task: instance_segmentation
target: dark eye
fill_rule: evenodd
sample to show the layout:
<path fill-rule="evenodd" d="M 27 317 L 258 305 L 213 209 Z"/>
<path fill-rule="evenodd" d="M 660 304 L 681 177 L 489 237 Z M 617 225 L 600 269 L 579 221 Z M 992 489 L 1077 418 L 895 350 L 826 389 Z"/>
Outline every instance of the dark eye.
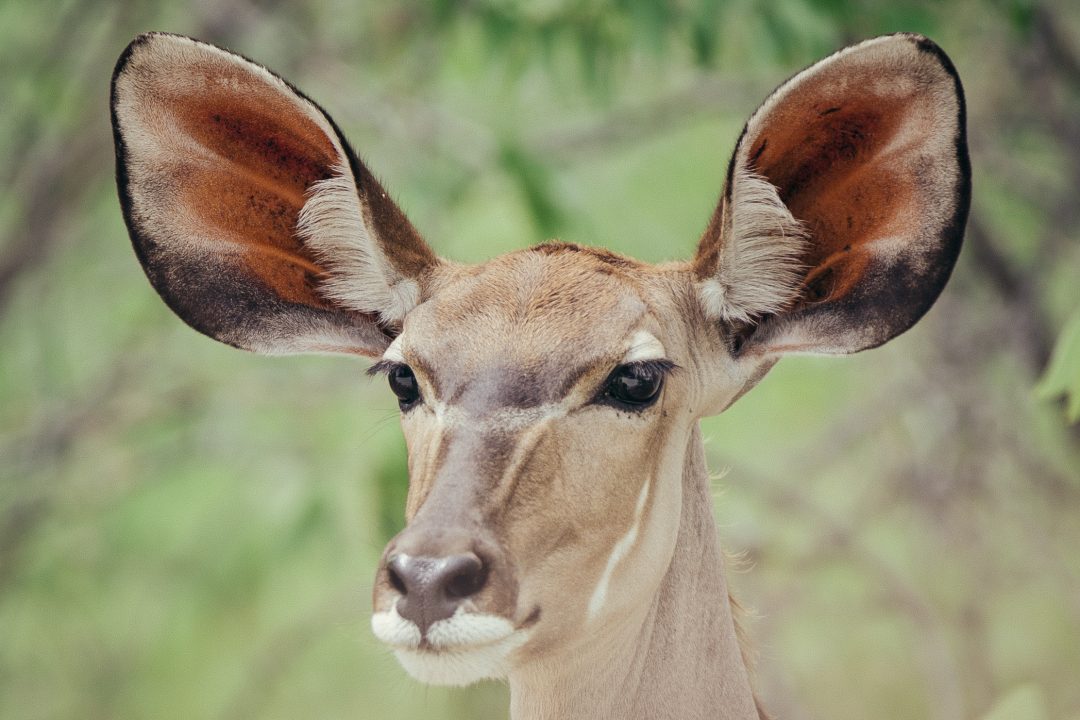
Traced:
<path fill-rule="evenodd" d="M 663 384 L 664 377 L 671 368 L 671 364 L 653 361 L 649 362 L 632 363 L 620 366 L 609 376 L 603 395 L 621 405 L 636 408 L 642 408 L 653 403 L 658 396 Z"/>
<path fill-rule="evenodd" d="M 408 366 L 399 364 L 394 366 L 387 371 L 389 385 L 391 389 L 398 398 L 400 407 L 404 410 L 411 406 L 419 400 L 420 396 L 418 384 L 414 373 Z"/>

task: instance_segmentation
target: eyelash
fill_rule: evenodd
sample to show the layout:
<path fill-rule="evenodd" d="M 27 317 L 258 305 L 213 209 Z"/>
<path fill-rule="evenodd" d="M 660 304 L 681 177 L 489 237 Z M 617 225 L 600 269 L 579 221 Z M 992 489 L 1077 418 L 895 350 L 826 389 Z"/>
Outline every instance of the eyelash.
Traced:
<path fill-rule="evenodd" d="M 661 396 L 667 377 L 679 367 L 673 362 L 666 359 L 658 359 L 633 362 L 617 366 L 607 377 L 593 401 L 596 404 L 608 405 L 623 411 L 641 412 L 655 404 Z"/>
<path fill-rule="evenodd" d="M 370 375 L 385 373 L 391 390 L 398 398 L 400 411 L 405 412 L 420 404 L 422 400 L 422 395 L 416 378 L 411 368 L 406 364 L 390 361 L 380 361 L 372 366 L 367 372 Z"/>
<path fill-rule="evenodd" d="M 376 376 L 380 374 L 384 374 L 389 372 L 393 369 L 404 364 L 389 360 L 380 360 L 375 363 L 366 370 L 365 374 L 369 376 Z"/>

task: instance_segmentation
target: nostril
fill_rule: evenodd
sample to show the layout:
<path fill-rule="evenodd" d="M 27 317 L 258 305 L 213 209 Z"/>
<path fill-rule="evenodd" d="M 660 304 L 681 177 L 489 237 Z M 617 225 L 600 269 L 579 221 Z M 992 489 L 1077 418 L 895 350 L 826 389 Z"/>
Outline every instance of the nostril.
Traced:
<path fill-rule="evenodd" d="M 474 574 L 460 574 L 453 577 L 448 583 L 446 587 L 447 594 L 452 598 L 462 599 L 471 596 L 480 590 L 483 585 L 482 578 Z"/>
<path fill-rule="evenodd" d="M 448 560 L 447 579 L 444 586 L 446 594 L 452 599 L 464 599 L 477 593 L 486 585 L 487 575 L 487 568 L 479 558 L 471 554 L 452 558 Z"/>
<path fill-rule="evenodd" d="M 407 594 L 407 586 L 400 573 L 398 565 L 402 564 L 399 557 L 394 557 L 387 565 L 388 580 L 394 589 L 403 596 Z"/>

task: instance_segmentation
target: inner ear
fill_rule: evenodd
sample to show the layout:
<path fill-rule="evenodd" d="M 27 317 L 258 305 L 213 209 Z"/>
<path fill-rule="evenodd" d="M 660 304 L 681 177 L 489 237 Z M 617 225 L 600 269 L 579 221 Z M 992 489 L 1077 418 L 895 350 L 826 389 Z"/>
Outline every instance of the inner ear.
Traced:
<path fill-rule="evenodd" d="M 275 97 L 267 93 L 258 103 L 238 101 L 226 79 L 193 87 L 177 84 L 173 97 L 161 99 L 161 106 L 170 108 L 181 132 L 174 137 L 187 148 L 173 150 L 173 157 L 185 156 L 174 168 L 188 180 L 171 184 L 178 206 L 197 209 L 178 215 L 177 224 L 192 223 L 184 230 L 194 234 L 211 230 L 221 239 L 231 241 L 237 255 L 245 256 L 245 268 L 284 301 L 329 310 L 334 306 L 316 290 L 326 270 L 296 236 L 297 219 L 309 189 L 318 181 L 329 179 L 343 161 L 328 136 L 307 117 L 274 105 Z"/>
<path fill-rule="evenodd" d="M 118 62 L 112 84 L 112 113 L 121 204 L 135 250 L 153 286 L 172 309 L 195 329 L 230 345 L 266 353 L 337 352 L 376 356 L 383 351 L 420 295 L 420 282 L 439 261 L 349 147 L 339 129 L 325 112 L 288 83 L 265 68 L 219 48 L 182 36 L 152 33 L 133 40 Z"/>
<path fill-rule="evenodd" d="M 774 92 L 750 118 L 733 154 L 723 198 L 700 244 L 694 267 L 705 312 L 728 326 L 733 346 L 755 354 L 794 352 L 848 353 L 873 347 L 905 331 L 928 310 L 942 290 L 959 253 L 970 197 L 970 168 L 967 156 L 963 92 L 952 63 L 933 42 L 916 35 L 896 35 L 873 39 L 841 51 L 794 76 Z"/>
<path fill-rule="evenodd" d="M 807 243 L 800 262 L 808 269 L 797 301 L 799 305 L 820 303 L 848 295 L 864 274 L 872 256 L 871 244 L 918 233 L 920 220 L 919 159 L 909 157 L 912 149 L 932 143 L 935 126 L 933 114 L 912 99 L 916 89 L 913 78 L 896 78 L 888 89 L 868 76 L 839 83 L 820 80 L 799 88 L 785 104 L 783 122 L 775 118 L 747 149 L 749 169 L 777 188 L 779 196 L 795 218 L 802 222 L 813 242 Z"/>

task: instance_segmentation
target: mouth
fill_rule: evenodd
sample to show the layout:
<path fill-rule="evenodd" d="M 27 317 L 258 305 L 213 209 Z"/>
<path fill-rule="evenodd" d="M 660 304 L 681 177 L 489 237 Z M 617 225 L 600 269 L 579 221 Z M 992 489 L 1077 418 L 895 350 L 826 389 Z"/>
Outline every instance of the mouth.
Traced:
<path fill-rule="evenodd" d="M 522 626 L 516 626 L 504 617 L 489 614 L 469 613 L 460 608 L 451 617 L 435 622 L 423 633 L 415 623 L 400 616 L 395 607 L 388 611 L 377 612 L 372 615 L 372 630 L 376 637 L 392 649 L 399 662 L 412 677 L 427 684 L 461 686 L 482 680 L 504 678 L 508 672 L 510 654 L 526 642 L 536 612 Z"/>

